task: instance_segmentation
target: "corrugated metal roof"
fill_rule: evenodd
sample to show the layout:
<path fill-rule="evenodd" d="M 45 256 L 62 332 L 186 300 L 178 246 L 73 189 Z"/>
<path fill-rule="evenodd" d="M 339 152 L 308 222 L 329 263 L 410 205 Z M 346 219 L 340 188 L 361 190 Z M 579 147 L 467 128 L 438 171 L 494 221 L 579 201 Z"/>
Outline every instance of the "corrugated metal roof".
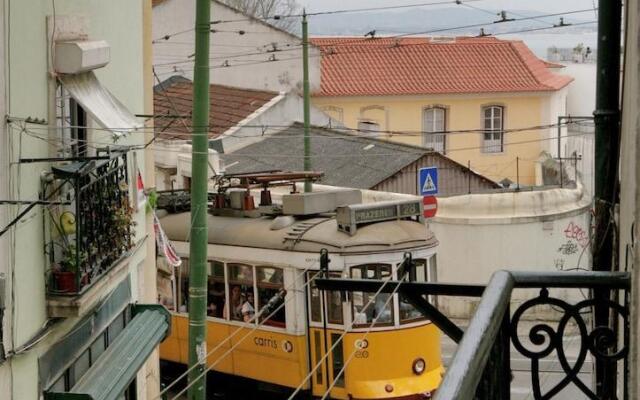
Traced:
<path fill-rule="evenodd" d="M 474 186 L 478 185 L 487 188 L 496 188 L 497 184 L 489 179 L 470 171 L 464 166 L 439 153 L 426 148 L 345 133 L 339 130 L 314 127 L 311 130 L 311 161 L 313 170 L 325 172 L 322 184 L 363 189 L 372 189 L 427 156 L 432 160 L 436 160 L 439 166 L 462 172 L 466 177 L 470 176 L 474 181 Z M 283 131 L 269 136 L 259 142 L 249 145 L 230 154 L 224 154 L 222 158 L 227 166 L 226 173 L 240 173 L 270 170 L 279 170 L 288 171 L 303 170 L 303 124 L 296 123 Z M 413 193 L 405 190 L 399 193 Z"/>

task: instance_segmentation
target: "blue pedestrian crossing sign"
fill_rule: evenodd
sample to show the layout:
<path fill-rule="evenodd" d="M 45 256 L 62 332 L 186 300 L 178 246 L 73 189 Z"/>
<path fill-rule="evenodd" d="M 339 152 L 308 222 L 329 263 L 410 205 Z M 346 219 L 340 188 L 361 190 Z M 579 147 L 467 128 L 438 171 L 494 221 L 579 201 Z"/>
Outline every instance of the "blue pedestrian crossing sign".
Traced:
<path fill-rule="evenodd" d="M 421 195 L 424 196 L 434 195 L 438 194 L 438 171 L 437 167 L 429 167 L 425 168 L 421 168 L 419 171 L 419 190 Z"/>

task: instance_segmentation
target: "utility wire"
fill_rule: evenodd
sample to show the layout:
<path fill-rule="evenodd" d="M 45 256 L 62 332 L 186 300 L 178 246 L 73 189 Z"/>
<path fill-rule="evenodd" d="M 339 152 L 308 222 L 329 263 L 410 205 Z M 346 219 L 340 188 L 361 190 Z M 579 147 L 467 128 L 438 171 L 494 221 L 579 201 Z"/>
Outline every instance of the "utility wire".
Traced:
<path fill-rule="evenodd" d="M 377 38 L 371 39 L 365 39 L 359 38 L 351 40 L 341 40 L 332 44 L 323 45 L 324 49 L 318 54 L 309 56 L 310 58 L 327 57 L 336 54 L 342 55 L 349 54 L 369 54 L 376 51 L 386 51 L 390 48 L 422 46 L 433 45 L 428 41 L 420 43 L 404 43 L 397 42 L 387 47 L 372 48 L 368 46 L 363 48 L 357 49 L 357 45 L 377 40 L 385 40 L 405 38 L 412 36 L 475 28 L 481 28 L 495 25 L 495 22 L 481 23 L 441 28 L 426 31 L 405 33 Z M 554 29 L 587 25 L 597 23 L 597 20 L 577 23 L 567 24 L 499 32 L 487 33 L 482 34 L 482 36 L 500 36 Z M 208 67 L 211 69 L 216 69 L 238 67 L 256 65 L 273 62 L 298 60 L 303 57 L 300 56 L 286 58 L 255 61 L 233 64 L 226 62 L 221 65 L 215 65 Z M 509 22 L 528 20 L 544 17 L 574 14 L 579 13 L 589 12 L 593 9 L 565 12 L 542 15 L 534 17 L 528 17 L 518 18 L 508 21 Z M 155 64 L 165 66 L 176 66 L 187 63 L 193 62 L 193 60 L 178 61 L 180 62 Z M 175 71 L 166 71 L 158 74 L 162 76 L 175 74 Z M 340 51 L 339 47 L 356 46 L 346 51 Z M 244 56 L 243 54 L 237 53 L 236 58 Z"/>
<path fill-rule="evenodd" d="M 203 372 L 184 388 L 174 396 L 171 400 L 176 400 L 192 386 L 207 374 L 211 369 L 235 350 L 238 346 L 277 312 L 289 301 L 295 297 L 291 296 L 286 302 L 284 302 L 270 314 L 259 324 L 254 327 L 241 338 L 215 361 L 206 367 Z M 314 275 L 314 277 L 305 283 L 300 289 L 301 291 L 315 279 L 319 272 Z M 298 276 L 292 285 L 293 286 L 298 279 L 312 267 L 310 267 L 302 271 Z M 255 314 L 253 318 L 257 318 L 264 312 L 264 308 Z M 162 394 L 166 392 L 167 388 L 158 396 L 154 400 L 160 399 Z M 216 348 L 207 354 L 207 356 L 220 347 L 220 343 Z M 241 331 L 241 329 L 237 329 L 234 333 Z"/>
<path fill-rule="evenodd" d="M 462 3 L 462 1 L 448 0 L 441 1 L 391 6 L 371 7 L 365 8 L 351 9 L 331 10 L 305 13 L 301 14 L 300 13 L 268 16 L 264 17 L 253 17 L 230 20 L 219 20 L 211 21 L 210 24 L 214 25 L 226 23 L 247 22 L 259 20 L 261 21 L 276 20 L 288 18 L 300 18 L 306 15 L 307 17 L 314 16 L 353 13 L 376 11 L 401 9 L 422 7 Z M 154 40 L 153 43 L 159 42 L 163 40 L 168 40 L 175 36 L 194 31 L 195 27 L 190 29 L 184 30 L 165 35 Z M 465 3 L 472 2 L 482 1 L 484 0 L 465 0 Z"/>
<path fill-rule="evenodd" d="M 162 398 L 164 394 L 174 386 L 181 380 L 188 375 L 189 372 L 199 366 L 197 364 L 189 368 L 161 391 L 153 400 L 157 400 Z M 272 317 L 287 303 L 295 297 L 291 296 L 283 302 L 266 317 L 255 326 L 253 328 L 249 333 L 250 334 L 266 323 Z M 205 359 L 211 355 L 238 334 L 242 331 L 242 329 L 238 329 L 224 339 L 205 355 Z M 307 273 L 318 262 L 316 261 L 310 266 L 299 273 L 296 277 L 291 285 L 284 289 L 285 293 L 293 289 L 297 281 Z M 265 310 L 264 307 L 250 319 L 246 324 L 251 324 L 255 323 Z M 226 357 L 227 353 L 217 358 L 215 364 Z M 244 340 L 248 336 L 244 336 L 236 345 Z M 309 282 L 316 278 L 317 273 L 316 273 Z M 304 289 L 307 283 L 300 288 L 300 290 Z M 200 380 L 199 376 L 195 381 Z M 206 369 L 203 373 L 207 373 Z"/>
<path fill-rule="evenodd" d="M 355 319 L 352 319 L 350 324 L 328 350 L 326 350 L 324 356 L 319 359 L 315 365 L 304 378 L 287 400 L 293 400 L 307 382 L 324 362 L 346 335 L 352 329 L 355 324 Z M 380 295 L 385 286 L 392 280 L 393 276 L 392 274 L 386 279 L 385 279 L 380 287 L 360 311 L 363 314 L 374 302 L 378 295 Z"/>
<path fill-rule="evenodd" d="M 350 354 L 350 355 L 339 371 L 336 375 L 334 379 L 325 392 L 320 400 L 324 400 L 330 395 L 331 391 L 345 371 L 347 367 L 354 357 L 358 350 L 362 350 L 358 346 L 354 346 L 354 350 Z M 398 279 L 398 283 L 390 294 L 382 307 L 382 310 L 386 309 L 391 300 L 398 290 L 402 282 L 406 277 L 406 272 L 401 279 Z M 383 313 L 379 313 L 372 321 L 371 323 L 360 340 L 361 342 L 365 340 Z"/>

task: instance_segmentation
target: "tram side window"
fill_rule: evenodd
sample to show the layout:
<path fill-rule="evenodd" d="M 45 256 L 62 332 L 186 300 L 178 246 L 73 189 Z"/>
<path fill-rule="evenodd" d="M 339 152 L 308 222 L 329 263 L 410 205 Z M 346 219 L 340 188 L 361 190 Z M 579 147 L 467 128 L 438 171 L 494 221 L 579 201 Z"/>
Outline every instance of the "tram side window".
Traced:
<path fill-rule="evenodd" d="M 284 328 L 286 326 L 285 307 L 281 306 L 284 302 L 284 295 L 283 291 L 284 287 L 283 270 L 280 268 L 257 266 L 256 269 L 258 305 L 258 311 L 269 304 L 269 307 L 265 309 L 260 317 L 260 322 L 264 321 L 264 325 L 280 327 Z M 269 303 L 273 298 L 273 303 Z"/>
<path fill-rule="evenodd" d="M 370 325 L 377 317 L 376 326 L 393 324 L 394 319 L 393 312 L 393 300 L 389 300 L 390 293 L 379 293 L 376 297 L 374 293 L 358 292 L 354 292 L 352 298 L 354 326 L 365 326 Z M 387 280 L 391 275 L 391 265 L 385 264 L 367 264 L 358 266 L 351 267 L 351 277 L 355 279 L 366 279 Z"/>
<path fill-rule="evenodd" d="M 253 271 L 253 267 L 245 264 L 229 263 L 227 265 L 228 269 L 230 294 L 228 307 L 225 307 L 224 315 L 235 321 L 254 322 L 255 309 Z"/>
<path fill-rule="evenodd" d="M 315 278 L 319 276 L 319 271 L 307 272 L 307 281 L 310 282 L 309 287 L 309 292 L 310 314 L 311 321 L 316 322 L 322 322 L 321 294 L 320 289 L 316 286 L 315 282 Z"/>
<path fill-rule="evenodd" d="M 209 262 L 207 301 L 207 315 L 211 317 L 224 318 L 223 309 L 224 309 L 226 292 L 225 288 L 224 265 L 222 262 L 216 261 Z"/>
<path fill-rule="evenodd" d="M 188 311 L 189 275 L 189 259 L 182 259 L 182 263 L 180 267 L 178 267 L 178 280 L 177 285 L 178 313 L 187 313 Z"/>
<path fill-rule="evenodd" d="M 342 296 L 339 291 L 326 291 L 327 301 L 327 315 L 328 323 L 335 324 L 343 324 L 343 311 Z M 331 278 L 341 278 L 341 274 L 336 272 L 329 273 Z"/>
<path fill-rule="evenodd" d="M 400 294 L 399 296 L 400 300 L 399 311 L 401 323 L 408 323 L 426 319 L 421 312 L 415 309 L 413 305 L 409 303 L 404 296 Z M 415 259 L 415 276 L 416 282 L 427 282 L 428 278 L 427 263 L 425 259 Z"/>

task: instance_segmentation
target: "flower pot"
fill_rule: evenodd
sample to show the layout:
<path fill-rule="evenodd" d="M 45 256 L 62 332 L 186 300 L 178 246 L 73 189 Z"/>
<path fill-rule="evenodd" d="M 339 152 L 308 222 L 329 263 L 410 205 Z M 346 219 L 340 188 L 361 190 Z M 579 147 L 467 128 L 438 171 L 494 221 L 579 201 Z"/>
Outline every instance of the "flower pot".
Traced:
<path fill-rule="evenodd" d="M 61 292 L 68 293 L 72 293 L 77 291 L 76 279 L 75 278 L 75 273 L 68 271 L 54 271 L 53 274 L 55 283 L 56 291 Z"/>

